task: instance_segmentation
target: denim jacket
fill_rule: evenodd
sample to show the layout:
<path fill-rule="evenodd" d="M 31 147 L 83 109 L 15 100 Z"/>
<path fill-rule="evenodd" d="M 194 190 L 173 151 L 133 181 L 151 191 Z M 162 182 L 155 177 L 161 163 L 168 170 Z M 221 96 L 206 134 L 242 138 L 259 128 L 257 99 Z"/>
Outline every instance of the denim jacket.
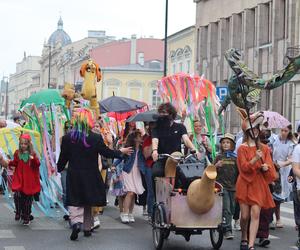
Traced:
<path fill-rule="evenodd" d="M 145 174 L 146 166 L 145 158 L 144 157 L 141 150 L 136 151 L 135 149 L 134 151 L 130 156 L 126 156 L 122 161 L 122 159 L 118 159 L 114 161 L 113 165 L 117 166 L 119 163 L 123 164 L 122 169 L 124 171 L 127 173 L 130 173 L 133 167 L 134 161 L 135 161 L 136 153 L 138 154 L 137 157 L 137 163 L 138 167 L 142 174 Z"/>

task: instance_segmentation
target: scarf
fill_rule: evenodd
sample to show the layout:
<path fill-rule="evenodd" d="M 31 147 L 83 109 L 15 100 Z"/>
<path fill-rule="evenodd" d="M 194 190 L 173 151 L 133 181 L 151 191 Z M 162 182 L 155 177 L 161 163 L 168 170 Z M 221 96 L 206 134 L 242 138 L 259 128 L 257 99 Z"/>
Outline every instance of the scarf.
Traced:
<path fill-rule="evenodd" d="M 29 153 L 19 153 L 19 159 L 22 160 L 26 163 L 28 162 L 29 158 Z"/>
<path fill-rule="evenodd" d="M 230 157 L 237 158 L 237 154 L 232 151 L 226 151 L 228 152 L 224 152 L 225 157 L 228 158 L 232 158 Z"/>

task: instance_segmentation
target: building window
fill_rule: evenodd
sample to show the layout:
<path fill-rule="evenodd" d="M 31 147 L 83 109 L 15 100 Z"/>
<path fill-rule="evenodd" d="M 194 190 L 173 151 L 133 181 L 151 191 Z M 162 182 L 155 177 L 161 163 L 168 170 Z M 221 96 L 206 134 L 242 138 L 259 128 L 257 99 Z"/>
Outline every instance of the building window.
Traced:
<path fill-rule="evenodd" d="M 138 81 L 132 81 L 127 84 L 128 89 L 127 90 L 127 97 L 135 100 L 140 100 L 141 102 L 142 98 L 142 83 Z"/>
<path fill-rule="evenodd" d="M 175 74 L 176 72 L 176 66 L 175 62 L 172 66 L 172 73 Z"/>
<path fill-rule="evenodd" d="M 187 73 L 190 73 L 191 65 L 191 61 L 189 60 L 187 60 L 186 65 Z"/>
<path fill-rule="evenodd" d="M 161 104 L 162 101 L 161 100 L 160 95 L 159 97 L 157 89 L 152 89 L 152 107 L 156 107 Z"/>
<path fill-rule="evenodd" d="M 115 79 L 109 79 L 104 81 L 103 92 L 102 94 L 104 99 L 105 98 L 115 95 L 118 96 L 120 95 L 120 91 L 121 83 L 119 80 Z"/>
<path fill-rule="evenodd" d="M 179 72 L 183 72 L 183 63 L 181 61 L 179 64 Z"/>

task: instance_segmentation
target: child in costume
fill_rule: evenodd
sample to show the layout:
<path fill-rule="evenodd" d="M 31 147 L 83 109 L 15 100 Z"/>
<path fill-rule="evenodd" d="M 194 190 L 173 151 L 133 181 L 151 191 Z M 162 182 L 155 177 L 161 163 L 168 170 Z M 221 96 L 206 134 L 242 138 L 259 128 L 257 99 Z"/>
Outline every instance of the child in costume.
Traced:
<path fill-rule="evenodd" d="M 231 134 L 227 133 L 224 137 L 222 137 L 220 141 L 221 147 L 221 153 L 217 156 L 215 161 L 215 165 L 217 169 L 217 180 L 223 187 L 223 217 L 224 219 L 223 228 L 225 235 L 225 239 L 233 239 L 232 228 L 232 219 L 234 214 L 235 208 L 235 188 L 236 182 L 238 175 L 238 170 L 236 160 L 236 154 L 234 153 L 235 145 L 235 137 Z"/>
<path fill-rule="evenodd" d="M 120 217 L 122 220 L 123 209 L 123 205 L 124 197 L 126 194 L 126 192 L 124 190 L 124 185 L 122 175 L 122 169 L 123 165 L 124 164 L 120 163 L 115 166 L 113 164 L 112 169 L 112 173 L 113 171 L 112 178 L 112 187 L 111 194 L 115 196 L 118 199 L 118 203 L 120 212 Z"/>
<path fill-rule="evenodd" d="M 23 225 L 29 225 L 30 221 L 31 208 L 33 199 L 33 196 L 39 193 L 41 189 L 40 182 L 40 175 L 39 170 L 40 162 L 34 150 L 31 142 L 31 138 L 29 134 L 21 134 L 19 142 L 19 149 L 15 151 L 14 155 L 14 159 L 8 162 L 8 167 L 14 170 L 12 181 L 12 189 L 15 193 L 14 192 L 15 214 L 15 220 L 18 221 L 21 219 L 23 220 Z"/>

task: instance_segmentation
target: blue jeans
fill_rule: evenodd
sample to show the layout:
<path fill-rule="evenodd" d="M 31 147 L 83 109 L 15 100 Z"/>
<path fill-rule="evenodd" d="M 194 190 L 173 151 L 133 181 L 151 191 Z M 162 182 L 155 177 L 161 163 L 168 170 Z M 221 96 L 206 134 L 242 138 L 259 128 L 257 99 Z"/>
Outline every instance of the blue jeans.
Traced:
<path fill-rule="evenodd" d="M 153 186 L 152 169 L 147 167 L 146 166 L 145 173 L 145 177 L 147 188 L 147 211 L 150 216 L 152 213 L 154 202 L 154 191 Z"/>

